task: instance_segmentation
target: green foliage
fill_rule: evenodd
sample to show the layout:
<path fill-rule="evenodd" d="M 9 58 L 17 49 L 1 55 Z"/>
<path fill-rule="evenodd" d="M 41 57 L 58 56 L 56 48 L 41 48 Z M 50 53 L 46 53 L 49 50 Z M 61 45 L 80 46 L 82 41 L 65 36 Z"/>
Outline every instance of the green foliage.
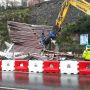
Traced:
<path fill-rule="evenodd" d="M 19 7 L 21 8 L 15 8 L 11 9 L 13 8 L 9 8 L 6 10 L 5 11 L 2 7 L 0 10 L 0 47 L 3 47 L 4 45 L 4 41 L 9 41 L 10 40 L 9 37 L 7 27 L 7 21 L 14 21 L 21 22 L 28 23 L 28 17 L 30 13 L 31 9 L 29 8 L 23 8 Z"/>
<path fill-rule="evenodd" d="M 57 37 L 56 41 L 59 47 L 62 46 L 69 45 L 71 46 L 67 47 L 69 50 L 74 51 L 77 47 L 76 46 L 80 47 L 78 49 L 78 50 L 81 49 L 83 49 L 83 46 L 80 46 L 79 43 L 80 43 L 79 39 L 79 35 L 81 34 L 90 33 L 90 16 L 85 16 L 80 18 L 75 22 L 73 22 L 69 24 L 64 28 L 62 29 L 60 33 Z M 76 38 L 76 33 L 78 35 Z M 89 39 L 90 41 L 90 38 Z"/>
<path fill-rule="evenodd" d="M 73 34 L 77 33 L 79 34 L 82 33 L 86 33 L 90 32 L 89 29 L 90 31 L 90 16 L 85 16 L 80 18 L 75 22 L 73 22 L 67 25 L 62 31 L 62 33 L 68 33 L 70 34 L 75 33 Z"/>

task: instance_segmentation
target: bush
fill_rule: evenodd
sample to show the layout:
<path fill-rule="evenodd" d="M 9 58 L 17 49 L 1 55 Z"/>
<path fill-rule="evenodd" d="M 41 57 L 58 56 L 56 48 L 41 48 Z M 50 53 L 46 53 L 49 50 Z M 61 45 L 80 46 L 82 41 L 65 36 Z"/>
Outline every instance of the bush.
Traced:
<path fill-rule="evenodd" d="M 78 53 L 80 49 L 82 53 L 82 50 L 84 50 L 84 47 L 80 45 L 80 34 L 83 34 L 88 33 L 89 35 L 90 31 L 90 17 L 89 16 L 85 16 L 80 18 L 77 20 L 78 21 L 69 24 L 64 28 L 62 29 L 60 33 L 57 37 L 56 41 L 59 47 L 62 46 L 64 46 L 60 48 L 62 48 L 65 47 L 66 44 L 66 47 L 67 48 L 63 48 L 67 51 L 78 51 Z M 70 45 L 68 48 L 68 43 Z M 90 36 L 89 39 L 90 41 Z"/>

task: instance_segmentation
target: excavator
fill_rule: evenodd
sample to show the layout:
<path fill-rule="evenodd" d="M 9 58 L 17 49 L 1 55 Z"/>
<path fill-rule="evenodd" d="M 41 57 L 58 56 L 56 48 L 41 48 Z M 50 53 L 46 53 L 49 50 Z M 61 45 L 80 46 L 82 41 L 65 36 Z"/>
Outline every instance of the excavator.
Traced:
<path fill-rule="evenodd" d="M 49 43 L 51 46 L 51 41 L 55 40 L 57 35 L 61 30 L 62 25 L 66 16 L 68 11 L 69 11 L 69 7 L 72 6 L 79 10 L 88 15 L 90 15 L 90 3 L 84 0 L 64 0 L 64 2 L 62 3 L 60 11 L 57 18 L 54 26 L 53 27 L 52 31 L 49 32 L 47 38 L 43 39 L 43 45 L 47 47 Z M 47 50 L 45 47 L 44 50 Z"/>
<path fill-rule="evenodd" d="M 90 15 L 90 3 L 84 0 L 64 0 L 64 2 L 62 3 L 60 11 L 57 18 L 54 26 L 53 25 L 53 30 L 49 32 L 47 38 L 44 39 L 43 42 L 44 40 L 43 44 L 47 46 L 51 41 L 52 39 L 53 41 L 56 37 L 59 31 L 60 33 L 62 24 L 63 23 L 68 11 L 70 6 L 72 6 L 83 12 L 88 15 Z"/>

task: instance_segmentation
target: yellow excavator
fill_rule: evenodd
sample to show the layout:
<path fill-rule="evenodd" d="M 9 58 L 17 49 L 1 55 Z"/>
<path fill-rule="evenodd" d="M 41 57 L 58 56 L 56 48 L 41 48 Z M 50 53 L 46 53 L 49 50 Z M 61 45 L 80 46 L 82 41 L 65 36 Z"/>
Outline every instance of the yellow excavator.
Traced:
<path fill-rule="evenodd" d="M 60 11 L 56 20 L 55 25 L 53 28 L 53 30 L 49 32 L 48 37 L 44 40 L 44 44 L 45 46 L 48 45 L 49 41 L 50 43 L 52 39 L 53 41 L 56 37 L 59 31 L 60 32 L 61 31 L 61 27 L 63 22 L 64 22 L 65 16 L 66 16 L 70 6 L 72 6 L 83 12 L 88 15 L 90 15 L 90 3 L 84 0 L 64 0 L 64 2 L 62 4 Z"/>
<path fill-rule="evenodd" d="M 70 5 L 74 7 L 88 15 L 90 15 L 90 3 L 89 3 L 84 0 L 64 0 L 63 4 L 62 5 L 59 13 L 54 26 L 52 31 L 49 32 L 48 38 L 52 38 L 52 39 L 56 37 L 57 33 L 61 30 L 61 26 L 65 18 L 65 16 L 66 16 L 69 9 Z"/>
<path fill-rule="evenodd" d="M 48 36 L 45 41 L 45 44 L 48 44 L 50 40 L 51 39 L 55 39 L 57 34 L 61 29 L 61 26 L 65 18 L 65 16 L 66 16 L 69 9 L 70 5 L 74 7 L 88 15 L 90 15 L 90 3 L 86 2 L 88 1 L 82 0 L 64 0 L 64 2 L 63 2 L 59 13 L 54 26 L 52 31 L 49 32 Z"/>

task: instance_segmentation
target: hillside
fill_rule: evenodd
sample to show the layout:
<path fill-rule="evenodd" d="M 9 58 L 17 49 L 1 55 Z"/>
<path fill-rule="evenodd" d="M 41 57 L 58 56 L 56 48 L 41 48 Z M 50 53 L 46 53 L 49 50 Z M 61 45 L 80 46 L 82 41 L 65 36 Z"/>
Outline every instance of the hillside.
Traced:
<path fill-rule="evenodd" d="M 28 23 L 37 24 L 41 24 L 54 25 L 56 19 L 58 15 L 59 11 L 61 7 L 61 5 L 63 1 L 64 0 L 54 0 L 47 2 L 37 5 L 34 7 L 32 9 L 31 14 L 30 12 Z M 67 24 L 68 22 L 72 22 L 76 20 L 80 17 L 84 15 L 85 14 L 75 8 L 71 6 L 69 10 L 68 15 L 67 15 L 65 20 L 64 23 Z"/>
<path fill-rule="evenodd" d="M 39 5 L 37 5 L 34 7 L 32 9 L 31 13 L 29 17 L 29 21 L 28 23 L 42 24 L 51 25 L 53 26 L 58 15 L 59 11 L 61 7 L 61 5 L 63 2 L 63 0 L 55 0 L 45 3 L 43 3 Z M 80 40 L 80 36 L 78 34 L 78 38 L 77 35 L 73 34 L 69 34 L 69 36 L 72 36 L 68 38 L 70 38 L 69 43 L 67 39 L 67 42 L 61 45 L 60 43 L 59 46 L 60 46 L 59 49 L 61 51 L 72 51 L 78 53 L 82 53 L 84 49 L 84 47 L 80 45 L 80 41 L 78 40 Z M 78 21 L 79 18 L 85 16 L 85 14 L 79 10 L 75 8 L 72 6 L 70 6 L 69 11 L 66 17 L 64 22 L 63 27 L 69 23 L 71 23 L 77 21 Z M 72 41 L 73 37 L 77 37 L 74 39 L 78 39 L 76 41 Z M 65 41 L 64 38 L 63 40 Z M 90 2 L 89 0 L 86 1 L 89 1 Z"/>
<path fill-rule="evenodd" d="M 23 23 L 34 24 L 41 25 L 45 25 L 43 24 L 53 26 L 57 17 L 62 4 L 63 0 L 52 0 L 52 1 L 41 3 L 32 7 L 28 8 L 18 8 L 3 10 L 0 11 L 0 46 L 3 46 L 3 44 L 5 40 L 8 41 L 9 39 L 7 29 L 7 21 L 10 21 L 8 20 L 13 21 L 11 20 Z M 70 23 L 75 21 L 80 17 L 85 15 L 85 14 L 75 8 L 71 6 L 67 16 L 66 17 L 65 21 L 64 22 L 63 26 L 66 25 L 68 24 L 66 23 Z"/>

